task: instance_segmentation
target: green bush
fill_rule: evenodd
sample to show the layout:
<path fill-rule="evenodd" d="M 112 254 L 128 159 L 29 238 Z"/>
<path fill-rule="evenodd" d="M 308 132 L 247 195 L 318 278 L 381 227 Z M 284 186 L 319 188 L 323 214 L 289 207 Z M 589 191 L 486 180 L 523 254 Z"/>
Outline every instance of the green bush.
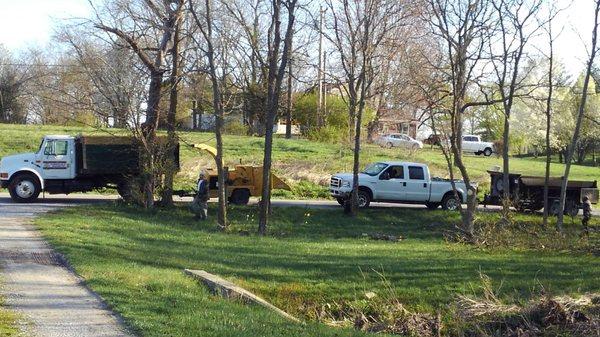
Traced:
<path fill-rule="evenodd" d="M 314 129 L 310 130 L 306 133 L 306 137 L 311 140 L 316 141 L 328 143 L 338 143 L 344 140 L 348 134 L 348 130 L 333 126 L 327 126 L 323 127 L 319 129 Z"/>
<path fill-rule="evenodd" d="M 237 121 L 229 121 L 225 123 L 224 128 L 224 134 L 244 136 L 249 134 L 249 126 L 245 125 L 239 121 L 235 120 Z"/>

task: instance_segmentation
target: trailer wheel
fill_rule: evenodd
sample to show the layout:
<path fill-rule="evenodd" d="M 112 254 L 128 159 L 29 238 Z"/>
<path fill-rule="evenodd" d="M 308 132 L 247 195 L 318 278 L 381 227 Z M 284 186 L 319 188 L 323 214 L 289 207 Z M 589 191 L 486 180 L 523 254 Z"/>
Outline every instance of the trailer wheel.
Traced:
<path fill-rule="evenodd" d="M 37 177 L 32 174 L 26 173 L 22 173 L 11 179 L 8 187 L 10 195 L 13 201 L 20 203 L 27 203 L 35 201 L 38 197 L 41 191 L 41 185 Z"/>
<path fill-rule="evenodd" d="M 237 205 L 247 205 L 249 201 L 250 196 L 250 192 L 246 189 L 237 189 L 232 192 L 230 199 L 232 204 Z"/>

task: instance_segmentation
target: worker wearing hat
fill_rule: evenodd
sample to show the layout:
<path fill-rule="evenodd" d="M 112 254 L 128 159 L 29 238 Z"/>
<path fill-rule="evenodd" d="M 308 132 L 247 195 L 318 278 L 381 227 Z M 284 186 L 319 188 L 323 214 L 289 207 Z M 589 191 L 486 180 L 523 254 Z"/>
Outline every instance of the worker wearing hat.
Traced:
<path fill-rule="evenodd" d="M 202 220 L 207 220 L 208 211 L 209 189 L 206 172 L 201 171 L 198 178 L 197 187 L 197 191 L 193 201 L 190 207 L 191 212 L 195 214 L 195 219 Z"/>
<path fill-rule="evenodd" d="M 583 211 L 582 226 L 583 224 L 584 233 L 588 235 L 588 225 L 589 221 L 591 218 L 591 203 L 588 196 L 584 196 L 582 201 L 583 201 L 582 207 Z"/>

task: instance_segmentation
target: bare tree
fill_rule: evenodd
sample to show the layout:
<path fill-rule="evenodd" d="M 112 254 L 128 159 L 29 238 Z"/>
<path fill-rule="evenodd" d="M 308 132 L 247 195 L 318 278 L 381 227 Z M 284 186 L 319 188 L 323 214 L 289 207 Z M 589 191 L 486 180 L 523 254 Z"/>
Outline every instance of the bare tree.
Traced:
<path fill-rule="evenodd" d="M 124 42 L 133 50 L 149 72 L 150 76 L 147 99 L 146 118 L 141 131 L 142 135 L 141 139 L 145 149 L 145 160 L 146 172 L 143 184 L 144 188 L 144 206 L 151 209 L 154 205 L 154 195 L 156 168 L 155 166 L 156 154 L 155 144 L 156 130 L 158 126 L 160 113 L 159 108 L 160 103 L 163 77 L 166 70 L 166 59 L 175 29 L 182 17 L 183 9 L 183 0 L 164 0 L 159 4 L 152 0 L 144 0 L 143 10 L 149 13 L 149 18 L 140 17 L 136 15 L 130 4 L 121 4 L 128 12 L 129 19 L 134 23 L 130 25 L 124 24 L 120 18 L 112 17 L 113 26 L 107 25 L 99 14 L 96 15 L 95 27 L 115 36 Z M 148 27 L 140 28 L 137 22 L 150 22 L 161 34 L 156 47 L 148 46 L 148 42 L 142 39 L 147 35 L 138 31 L 148 31 Z M 108 12 L 109 16 L 114 14 Z"/>
<path fill-rule="evenodd" d="M 597 51 L 597 38 L 599 22 L 600 4 L 600 0 L 595 1 L 594 22 L 592 33 L 591 47 L 581 94 L 575 128 L 570 144 L 568 146 L 565 161 L 565 169 L 561 185 L 560 202 L 557 223 L 557 230 L 562 231 L 564 215 L 563 212 L 566 202 L 567 186 L 574 152 L 578 141 L 582 123 L 586 110 L 586 106 L 589 84 Z"/>
<path fill-rule="evenodd" d="M 295 12 L 298 5 L 298 0 L 272 0 L 272 11 L 271 24 L 269 30 L 268 66 L 267 87 L 266 113 L 265 128 L 265 140 L 263 166 L 261 204 L 258 231 L 260 235 L 265 235 L 268 223 L 271 199 L 271 176 L 272 154 L 273 128 L 281 93 L 281 88 L 292 46 L 292 39 L 294 32 Z M 287 25 L 284 37 L 282 42 L 281 15 L 282 6 L 286 8 L 287 12 Z M 283 41 L 283 48 L 280 53 L 281 46 Z"/>
<path fill-rule="evenodd" d="M 428 19 L 432 27 L 432 33 L 441 39 L 440 50 L 443 50 L 443 57 L 437 69 L 442 72 L 450 85 L 445 111 L 441 111 L 447 116 L 449 126 L 448 130 L 449 150 L 452 160 L 448 156 L 447 163 L 451 178 L 454 178 L 454 165 L 459 170 L 467 189 L 467 202 L 466 209 L 461 209 L 461 216 L 462 220 L 460 230 L 468 240 L 474 240 L 474 216 L 476 209 L 476 185 L 472 182 L 468 171 L 462 157 L 462 132 L 464 116 L 467 109 L 479 106 L 495 104 L 501 101 L 489 99 L 487 94 L 482 100 L 469 100 L 467 96 L 471 89 L 481 90 L 479 69 L 483 68 L 484 54 L 487 43 L 487 30 L 492 21 L 490 1 L 483 0 L 474 2 L 463 0 L 458 1 L 436 0 L 427 0 L 432 14 Z M 461 200 L 452 179 L 455 197 Z"/>
<path fill-rule="evenodd" d="M 212 101 L 215 118 L 215 133 L 217 152 L 215 159 L 217 168 L 218 180 L 218 224 L 221 229 L 225 229 L 228 225 L 227 218 L 226 173 L 224 166 L 223 159 L 223 141 L 222 136 L 224 120 L 224 111 L 223 92 L 227 79 L 226 72 L 229 66 L 227 62 L 217 63 L 217 57 L 221 56 L 221 60 L 226 60 L 226 50 L 221 49 L 217 55 L 213 33 L 215 25 L 212 8 L 212 0 L 206 0 L 204 3 L 205 7 L 203 11 L 204 16 L 202 17 L 196 12 L 193 0 L 189 0 L 189 7 L 196 24 L 200 31 L 206 46 L 204 51 L 208 64 L 207 72 L 211 80 L 213 97 Z M 223 36 L 219 39 L 222 48 L 227 38 Z M 219 68 L 223 73 L 219 76 Z"/>
<path fill-rule="evenodd" d="M 531 22 L 535 23 L 535 16 L 542 4 L 542 0 L 495 0 L 491 2 L 496 12 L 498 30 L 490 30 L 490 34 L 500 37 L 500 41 L 496 41 L 492 35 L 489 40 L 492 63 L 497 80 L 497 85 L 504 115 L 503 140 L 503 199 L 503 213 L 505 218 L 510 209 L 510 205 L 509 170 L 509 143 L 511 110 L 518 90 L 522 88 L 522 81 L 526 76 L 520 75 L 522 59 L 525 55 L 525 48 L 530 39 L 537 31 L 541 25 L 533 26 Z M 496 45 L 500 46 L 499 56 L 495 56 Z"/>
<path fill-rule="evenodd" d="M 342 76 L 338 80 L 345 93 L 348 106 L 349 124 L 353 133 L 354 145 L 353 174 L 353 189 L 350 198 L 352 216 L 357 213 L 359 202 L 359 195 L 363 198 L 369 198 L 366 191 L 359 191 L 358 178 L 360 162 L 360 154 L 362 119 L 368 97 L 373 83 L 383 70 L 385 59 L 383 47 L 395 44 L 393 38 L 398 28 L 402 26 L 407 12 L 405 8 L 406 3 L 393 0 L 369 0 L 362 2 L 347 0 L 335 1 L 327 0 L 328 24 L 326 37 L 333 46 L 340 64 Z"/>

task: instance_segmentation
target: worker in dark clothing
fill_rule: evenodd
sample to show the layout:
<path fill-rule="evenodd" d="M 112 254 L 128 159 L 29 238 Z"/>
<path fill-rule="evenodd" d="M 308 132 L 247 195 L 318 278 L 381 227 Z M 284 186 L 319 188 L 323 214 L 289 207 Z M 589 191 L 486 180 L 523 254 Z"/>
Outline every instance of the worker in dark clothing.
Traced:
<path fill-rule="evenodd" d="M 588 225 L 589 221 L 591 218 L 591 203 L 588 197 L 584 195 L 583 200 L 583 206 L 582 204 L 583 213 L 582 224 L 584 229 L 584 233 L 587 234 L 589 230 Z"/>
<path fill-rule="evenodd" d="M 206 175 L 203 171 L 199 175 L 197 186 L 197 192 L 192 203 L 190 207 L 191 212 L 195 214 L 195 219 L 202 220 L 207 220 L 207 214 L 209 195 L 209 191 L 208 182 L 206 179 Z"/>

